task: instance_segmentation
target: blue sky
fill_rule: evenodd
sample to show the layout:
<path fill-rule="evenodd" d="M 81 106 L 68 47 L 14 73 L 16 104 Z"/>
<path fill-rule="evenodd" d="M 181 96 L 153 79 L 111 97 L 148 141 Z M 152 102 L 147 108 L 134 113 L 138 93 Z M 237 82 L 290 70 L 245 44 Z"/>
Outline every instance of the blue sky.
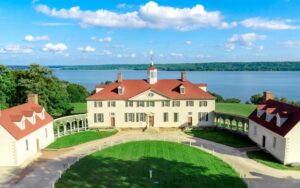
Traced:
<path fill-rule="evenodd" d="M 226 62 L 233 61 L 295 61 L 300 60 L 300 1 L 292 0 L 210 0 L 194 1 L 190 0 L 170 1 L 165 0 L 147 1 L 130 1 L 86 0 L 82 1 L 74 0 L 63 1 L 59 0 L 0 0 L 0 63 L 8 65 L 27 65 L 33 63 L 38 63 L 44 65 L 73 65 L 135 63 L 149 63 L 149 52 L 153 50 L 156 63 Z"/>

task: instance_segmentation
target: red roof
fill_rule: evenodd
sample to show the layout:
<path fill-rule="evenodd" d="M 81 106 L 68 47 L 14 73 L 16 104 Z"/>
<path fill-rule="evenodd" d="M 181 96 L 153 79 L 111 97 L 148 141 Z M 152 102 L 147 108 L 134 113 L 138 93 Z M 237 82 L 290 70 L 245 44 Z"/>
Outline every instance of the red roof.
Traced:
<path fill-rule="evenodd" d="M 280 127 L 279 128 L 276 124 L 276 117 L 272 118 L 273 119 L 269 122 L 266 121 L 266 113 L 265 113 L 260 117 L 257 116 L 257 110 L 253 111 L 251 115 L 250 114 L 249 119 L 255 122 L 269 130 L 270 130 L 282 136 L 285 136 L 289 131 L 293 129 L 293 127 L 297 125 L 300 120 L 300 108 L 281 102 L 280 102 L 273 100 L 269 100 L 263 105 L 265 105 L 267 109 L 276 109 L 276 111 L 280 116 L 281 117 L 287 117 L 287 119 L 285 123 Z"/>
<path fill-rule="evenodd" d="M 155 70 L 156 69 L 154 65 L 150 65 L 148 69 L 149 70 Z"/>
<path fill-rule="evenodd" d="M 97 83 L 96 88 L 102 88 L 106 87 L 106 85 L 98 84 Z"/>
<path fill-rule="evenodd" d="M 154 84 L 150 84 L 145 80 L 123 80 L 122 83 L 115 82 L 108 85 L 102 90 L 87 98 L 87 100 L 127 100 L 141 93 L 151 89 L 155 92 L 171 99 L 181 100 L 192 99 L 216 99 L 212 95 L 206 92 L 201 89 L 196 85 L 188 81 L 181 82 L 181 80 L 173 79 L 167 80 L 159 80 Z M 120 96 L 117 92 L 117 87 L 122 84 L 124 88 L 124 94 Z M 185 86 L 185 94 L 180 94 L 179 88 L 181 85 Z"/>
<path fill-rule="evenodd" d="M 32 133 L 51 122 L 53 119 L 45 110 L 45 119 L 42 120 L 39 116 L 36 116 L 36 123 L 34 124 L 27 120 L 25 120 L 25 129 L 23 130 L 18 127 L 15 123 L 21 121 L 22 117 L 27 117 L 32 116 L 34 112 L 38 113 L 42 112 L 43 108 L 39 105 L 32 103 L 27 103 L 7 109 L 0 112 L 0 126 L 2 126 L 8 132 L 17 140 L 19 140 L 24 137 Z"/>
<path fill-rule="evenodd" d="M 209 85 L 202 83 L 198 83 L 200 84 L 193 84 L 196 85 L 198 87 L 207 87 Z"/>

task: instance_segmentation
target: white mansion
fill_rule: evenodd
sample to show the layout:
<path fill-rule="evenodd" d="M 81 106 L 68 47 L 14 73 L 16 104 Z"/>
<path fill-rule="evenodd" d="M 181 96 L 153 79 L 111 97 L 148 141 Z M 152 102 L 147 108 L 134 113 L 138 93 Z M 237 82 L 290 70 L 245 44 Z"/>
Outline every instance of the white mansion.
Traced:
<path fill-rule="evenodd" d="M 125 128 L 132 128 L 159 127 L 173 127 L 196 126 L 202 126 L 213 125 L 215 105 L 215 98 L 207 92 L 207 84 L 193 84 L 186 79 L 186 72 L 181 72 L 181 79 L 172 79 L 158 80 L 158 73 L 152 62 L 147 71 L 147 79 L 135 80 L 124 80 L 119 72 L 117 81 L 108 85 L 97 85 L 95 94 L 87 98 L 88 118 L 90 128 L 102 128 L 106 127 Z"/>

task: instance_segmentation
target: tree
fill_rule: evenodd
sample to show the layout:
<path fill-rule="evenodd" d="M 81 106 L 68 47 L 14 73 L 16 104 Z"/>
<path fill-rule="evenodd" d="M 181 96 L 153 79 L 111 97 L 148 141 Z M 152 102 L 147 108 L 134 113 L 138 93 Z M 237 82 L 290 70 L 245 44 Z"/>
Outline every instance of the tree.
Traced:
<path fill-rule="evenodd" d="M 264 102 L 264 99 L 262 95 L 260 94 L 256 94 L 252 96 L 251 96 L 250 100 L 252 104 L 260 104 Z"/>
<path fill-rule="evenodd" d="M 12 96 L 14 95 L 15 89 L 15 80 L 11 70 L 5 66 L 4 65 L 0 65 L 0 110 L 6 108 L 7 108 L 11 105 L 12 101 Z"/>
<path fill-rule="evenodd" d="M 242 101 L 240 99 L 236 98 L 227 98 L 227 100 L 226 98 L 224 102 L 227 103 L 239 103 Z"/>
<path fill-rule="evenodd" d="M 66 82 L 60 81 L 57 77 L 53 75 L 53 71 L 45 67 L 40 66 L 36 64 L 30 65 L 28 70 L 19 71 L 15 73 L 16 81 L 17 85 L 16 90 L 16 94 L 13 101 L 17 104 L 25 103 L 27 99 L 27 95 L 31 93 L 35 93 L 39 95 L 39 103 L 50 113 L 55 116 L 62 115 L 66 115 L 70 113 L 73 108 L 70 104 L 69 96 L 67 92 L 67 86 Z"/>
<path fill-rule="evenodd" d="M 212 92 L 209 93 L 214 96 L 215 98 L 216 96 L 216 102 L 219 103 L 224 102 L 224 98 L 220 95 L 216 93 Z"/>
<path fill-rule="evenodd" d="M 89 94 L 85 87 L 81 85 L 77 84 L 68 84 L 67 87 L 67 91 L 69 96 L 70 102 L 85 102 L 87 97 L 88 97 Z"/>

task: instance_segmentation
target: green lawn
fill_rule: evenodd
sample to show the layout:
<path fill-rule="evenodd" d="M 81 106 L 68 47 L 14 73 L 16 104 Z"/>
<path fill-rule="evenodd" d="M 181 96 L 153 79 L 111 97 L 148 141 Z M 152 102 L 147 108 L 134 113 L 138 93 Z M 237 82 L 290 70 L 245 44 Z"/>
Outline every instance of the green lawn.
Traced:
<path fill-rule="evenodd" d="M 220 112 L 232 114 L 239 115 L 246 117 L 247 117 L 253 112 L 256 107 L 255 105 L 245 104 L 239 103 L 241 104 L 231 103 L 216 103 L 216 112 Z"/>
<path fill-rule="evenodd" d="M 258 151 L 255 151 L 247 152 L 248 157 L 256 161 L 265 165 L 276 169 L 285 170 L 300 170 L 300 166 L 295 167 L 289 166 L 284 165 L 278 161 L 278 160 L 268 153 L 262 150 Z"/>
<path fill-rule="evenodd" d="M 186 133 L 192 136 L 208 140 L 218 143 L 226 145 L 237 148 L 241 148 L 246 147 L 256 146 L 257 145 L 248 138 L 248 137 L 237 134 L 230 132 L 221 130 L 213 129 L 209 129 L 207 130 L 196 130 L 186 131 Z"/>
<path fill-rule="evenodd" d="M 76 133 L 69 135 L 61 137 L 57 139 L 51 144 L 46 148 L 54 149 L 57 149 L 71 147 L 77 145 L 94 140 L 104 138 L 113 135 L 117 133 L 117 131 L 113 130 L 115 131 L 88 131 Z"/>
<path fill-rule="evenodd" d="M 111 147 L 97 152 L 82 159 L 65 172 L 62 177 L 55 186 L 56 188 L 75 187 L 85 188 L 116 187 L 128 187 L 132 188 L 147 187 L 165 187 L 169 188 L 178 187 L 182 187 L 186 188 L 197 187 L 230 188 L 242 188 L 247 186 L 236 172 L 227 164 L 221 160 L 201 150 L 181 144 L 171 142 L 155 141 L 140 141 L 127 143 Z M 149 176 L 149 170 L 152 170 L 152 180 Z"/>
<path fill-rule="evenodd" d="M 70 113 L 75 114 L 79 114 L 86 113 L 87 111 L 87 104 L 86 102 L 84 103 L 71 103 L 71 104 L 74 108 L 74 110 Z"/>

